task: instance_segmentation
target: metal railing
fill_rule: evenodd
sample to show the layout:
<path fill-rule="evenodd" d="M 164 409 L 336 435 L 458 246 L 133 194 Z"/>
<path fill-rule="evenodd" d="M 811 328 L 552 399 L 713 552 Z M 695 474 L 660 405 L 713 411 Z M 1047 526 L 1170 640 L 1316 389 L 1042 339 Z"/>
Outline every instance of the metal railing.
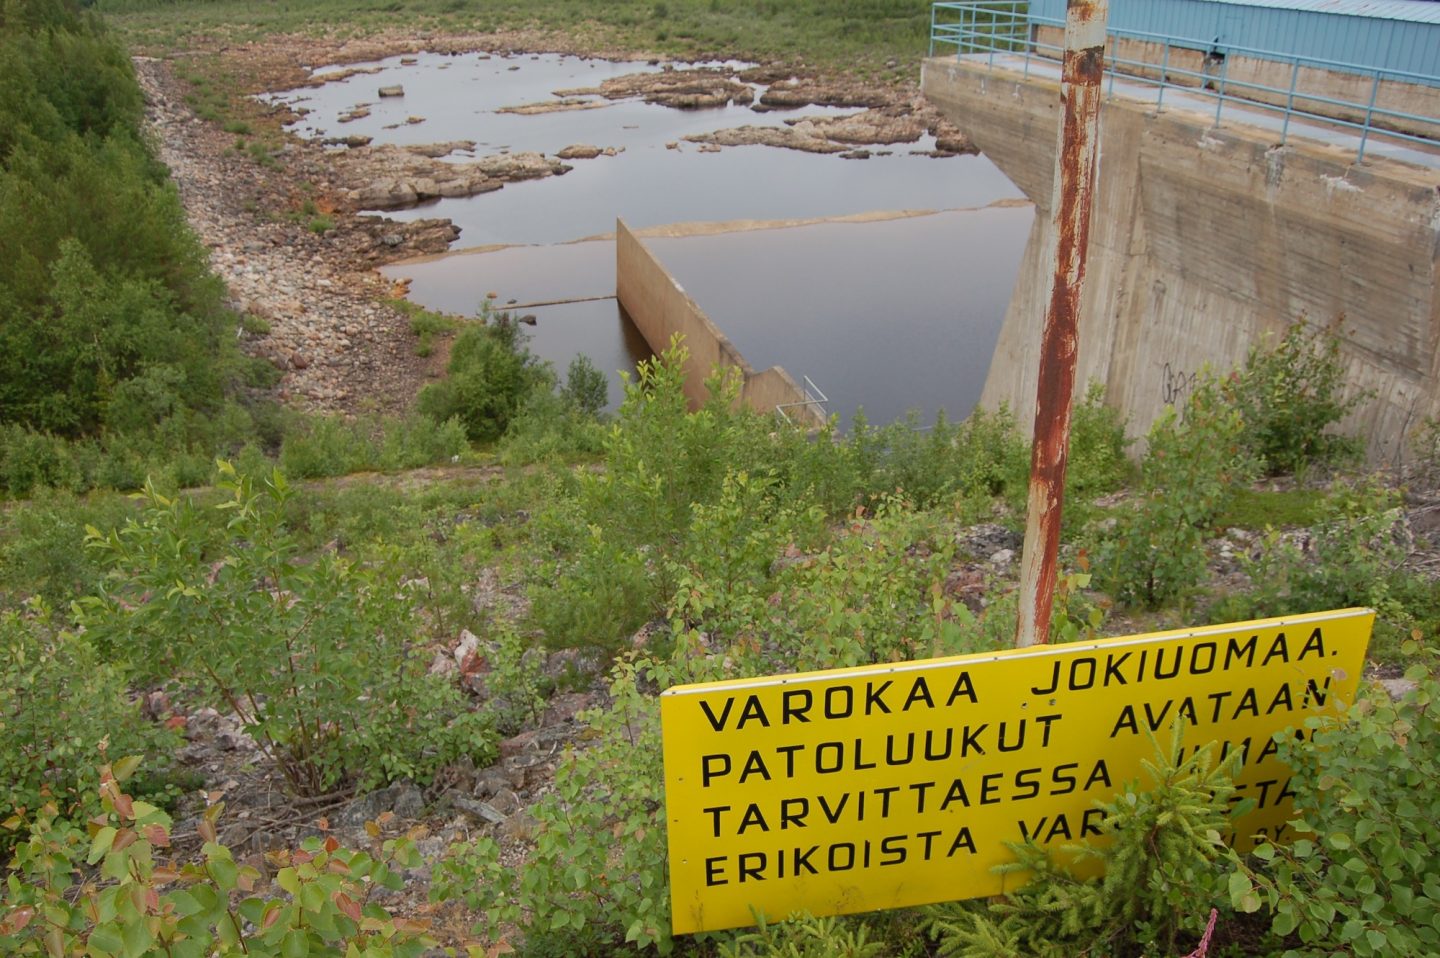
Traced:
<path fill-rule="evenodd" d="M 804 397 L 801 401 L 779 404 L 774 409 L 777 416 L 787 424 L 794 424 L 786 410 L 801 408 L 809 409 L 822 422 L 828 418 L 825 405 L 830 400 L 808 376 L 802 376 L 804 384 L 801 391 Z"/>
<path fill-rule="evenodd" d="M 1440 141 L 1440 117 L 1403 111 L 1382 104 L 1382 93 L 1404 86 L 1435 95 L 1440 103 L 1440 77 L 1339 62 L 1224 43 L 1111 28 L 1107 33 L 1106 63 L 1107 95 L 1113 95 L 1116 81 L 1154 87 L 1156 110 L 1162 112 L 1167 89 L 1214 98 L 1214 126 L 1220 126 L 1226 105 L 1280 115 L 1280 143 L 1286 143 L 1293 118 L 1302 118 L 1359 132 L 1357 161 L 1363 161 L 1369 139 L 1374 135 L 1432 147 Z M 953 47 L 959 57 L 1018 70 L 1028 77 L 1033 69 L 1056 69 L 1062 53 L 1064 21 L 1030 14 L 1025 0 L 955 0 L 932 4 L 930 56 L 940 47 Z M 1288 84 L 1267 84 L 1245 73 L 1254 69 L 1253 60 L 1288 67 Z M 1331 81 L 1341 77 L 1367 92 L 1353 99 L 1314 89 L 1322 74 Z M 1059 39 L 1054 44 L 1043 39 L 1042 28 L 1056 28 Z M 1147 56 L 1132 55 L 1142 49 Z"/>

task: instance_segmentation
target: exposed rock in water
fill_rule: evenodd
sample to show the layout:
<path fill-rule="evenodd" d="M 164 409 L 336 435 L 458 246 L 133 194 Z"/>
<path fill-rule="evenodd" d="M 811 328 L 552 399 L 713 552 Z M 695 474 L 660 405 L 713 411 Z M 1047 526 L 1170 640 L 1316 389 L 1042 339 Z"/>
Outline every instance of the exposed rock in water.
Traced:
<path fill-rule="evenodd" d="M 936 152 L 943 155 L 966 155 L 978 153 L 979 149 L 967 135 L 957 130 L 952 134 L 936 137 Z"/>
<path fill-rule="evenodd" d="M 575 144 L 566 147 L 556 153 L 557 157 L 564 160 L 574 160 L 593 159 L 605 153 L 601 148 L 586 144 Z"/>
<path fill-rule="evenodd" d="M 341 123 L 346 123 L 365 118 L 370 116 L 371 112 L 368 104 L 357 104 L 348 111 L 339 115 L 336 120 Z"/>
<path fill-rule="evenodd" d="M 761 145 L 799 150 L 807 153 L 830 154 L 845 152 L 847 147 L 815 135 L 812 127 L 802 123 L 792 127 L 743 126 L 704 134 L 695 134 L 685 138 L 691 142 L 721 146 Z"/>
<path fill-rule="evenodd" d="M 934 107 L 918 98 L 909 102 L 900 102 L 843 116 L 807 116 L 785 120 L 786 128 L 746 126 L 687 137 L 691 141 L 711 146 L 762 145 L 781 147 L 815 153 L 837 153 L 851 159 L 864 159 L 880 154 L 857 147 L 917 142 L 928 132 L 940 138 L 936 148 L 930 155 L 947 156 L 977 151 L 966 136 L 952 124 L 942 118 Z"/>
<path fill-rule="evenodd" d="M 526 115 L 534 115 L 605 108 L 611 105 L 608 101 L 588 98 L 572 97 L 564 97 L 557 100 L 503 107 L 494 112 L 503 114 Z"/>
<path fill-rule="evenodd" d="M 349 148 L 356 148 L 369 145 L 372 141 L 372 137 L 365 135 L 356 134 L 338 137 L 332 137 L 322 140 L 323 144 L 329 146 L 343 146 Z"/>
<path fill-rule="evenodd" d="M 753 100 L 753 90 L 728 71 L 710 68 L 699 68 L 688 70 L 667 70 L 657 73 L 637 73 L 606 79 L 597 87 L 569 89 L 554 92 L 560 97 L 603 97 L 608 100 L 639 98 L 646 102 L 681 109 L 697 109 L 724 106 L 733 102 L 744 106 Z"/>
<path fill-rule="evenodd" d="M 353 207 L 364 209 L 389 209 L 407 206 L 435 197 L 463 197 L 500 189 L 505 183 L 563 174 L 571 168 L 560 161 L 530 152 L 485 157 L 472 162 L 453 163 L 440 160 L 457 149 L 469 149 L 474 143 L 451 143 L 412 147 L 386 145 L 359 148 L 335 156 L 342 184 Z"/>
<path fill-rule="evenodd" d="M 813 117 L 785 121 L 790 125 L 808 124 L 814 134 L 836 142 L 857 145 L 893 144 L 918 141 L 928 129 L 924 119 L 901 108 L 887 109 L 869 109 L 859 113 L 841 117 Z"/>
<path fill-rule="evenodd" d="M 758 98 L 761 105 L 771 107 L 800 107 L 812 105 L 847 107 L 876 108 L 884 106 L 890 100 L 881 92 L 861 86 L 838 86 L 803 80 L 791 80 L 772 85 Z"/>
<path fill-rule="evenodd" d="M 371 260 L 389 260 L 398 253 L 405 255 L 427 255 L 447 252 L 452 243 L 459 238 L 461 231 L 448 219 L 425 219 L 403 222 L 398 222 L 378 216 L 356 217 L 356 223 L 372 240 L 367 255 Z"/>
<path fill-rule="evenodd" d="M 472 140 L 456 140 L 425 144 L 418 144 L 401 147 L 407 152 L 420 156 L 430 158 L 441 158 L 457 152 L 472 152 L 476 147 L 476 142 Z"/>
<path fill-rule="evenodd" d="M 398 85 L 379 87 L 379 96 L 383 98 L 389 98 L 404 97 L 404 92 L 403 86 Z"/>
<path fill-rule="evenodd" d="M 319 87 L 334 82 L 338 82 L 354 76 L 375 74 L 380 72 L 385 68 L 378 66 L 366 66 L 364 67 L 350 67 L 331 71 L 317 75 L 313 74 L 294 85 L 301 87 Z"/>

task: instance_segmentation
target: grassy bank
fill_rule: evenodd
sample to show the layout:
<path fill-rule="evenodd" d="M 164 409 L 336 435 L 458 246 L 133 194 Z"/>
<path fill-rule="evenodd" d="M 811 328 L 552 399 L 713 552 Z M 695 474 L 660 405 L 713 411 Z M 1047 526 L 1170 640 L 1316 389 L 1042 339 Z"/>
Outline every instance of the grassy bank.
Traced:
<path fill-rule="evenodd" d="M 930 3 L 920 0 L 614 0 L 598 3 L 567 0 L 319 0 L 304 2 L 217 0 L 101 0 L 96 5 L 133 45 L 152 51 L 250 41 L 277 34 L 304 34 L 345 39 L 371 36 L 390 31 L 472 33 L 526 32 L 542 46 L 547 37 L 569 49 L 645 51 L 686 59 L 742 57 L 761 61 L 780 60 L 828 71 L 899 82 L 913 78 L 927 42 Z"/>

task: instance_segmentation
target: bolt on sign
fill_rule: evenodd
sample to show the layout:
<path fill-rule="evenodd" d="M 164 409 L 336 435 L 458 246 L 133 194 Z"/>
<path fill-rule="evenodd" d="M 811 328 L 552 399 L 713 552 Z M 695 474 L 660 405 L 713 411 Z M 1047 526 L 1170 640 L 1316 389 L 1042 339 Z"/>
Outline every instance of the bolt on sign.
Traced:
<path fill-rule="evenodd" d="M 1245 851 L 1259 834 L 1284 840 L 1291 815 L 1290 771 L 1278 760 L 1275 734 L 1354 700 L 1374 617 L 1372 609 L 1349 610 L 905 663 L 681 686 L 664 692 L 661 707 L 673 922 L 675 934 L 748 926 L 757 911 L 777 919 L 801 910 L 817 915 L 843 914 L 1005 893 L 1023 879 L 992 870 L 1015 857 L 1005 843 L 1029 840 L 1056 847 L 1096 836 L 1104 815 L 1094 806 L 1143 776 L 1142 764 L 1177 719 L 1184 722 L 1183 754 L 1216 742 L 1218 755 L 1240 752 L 1237 800 L 1254 799 L 1255 808 L 1237 821 L 1232 844 Z"/>

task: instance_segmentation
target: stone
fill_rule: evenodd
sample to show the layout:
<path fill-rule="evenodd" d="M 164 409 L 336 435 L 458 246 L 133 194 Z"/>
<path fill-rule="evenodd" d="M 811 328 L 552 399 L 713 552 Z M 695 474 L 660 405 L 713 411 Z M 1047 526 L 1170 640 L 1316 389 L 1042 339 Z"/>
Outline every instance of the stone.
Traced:
<path fill-rule="evenodd" d="M 514 814 L 520 810 L 523 803 L 515 791 L 507 788 L 495 792 L 489 799 L 487 804 L 496 811 L 507 817 Z"/>
<path fill-rule="evenodd" d="M 433 143 L 409 145 L 402 148 L 404 152 L 428 158 L 435 159 L 441 158 L 457 152 L 473 152 L 477 145 L 476 141 L 470 140 L 453 140 Z"/>
<path fill-rule="evenodd" d="M 508 841 L 524 841 L 529 839 L 534 835 L 539 823 L 527 810 L 522 810 L 508 818 L 499 828 L 499 834 Z"/>
<path fill-rule="evenodd" d="M 1416 682 L 1407 678 L 1392 678 L 1380 679 L 1379 683 L 1393 700 L 1397 701 L 1403 698 L 1418 687 Z"/>
<path fill-rule="evenodd" d="M 458 793 L 452 793 L 451 798 L 455 807 L 480 820 L 492 824 L 500 824 L 505 822 L 509 816 L 503 813 L 487 802 L 477 800 Z"/>
<path fill-rule="evenodd" d="M 387 98 L 404 97 L 404 92 L 403 86 L 398 85 L 379 87 L 379 96 L 383 98 Z"/>
<path fill-rule="evenodd" d="M 419 788 L 409 783 L 397 783 L 354 799 L 339 812 L 335 819 L 342 825 L 357 826 L 377 819 L 386 812 L 394 813 L 395 817 L 404 820 L 418 819 L 424 811 L 424 798 Z"/>
<path fill-rule="evenodd" d="M 600 156 L 604 151 L 592 145 L 584 144 L 575 144 L 563 148 L 555 154 L 558 158 L 565 160 L 590 159 Z"/>
<path fill-rule="evenodd" d="M 687 136 L 686 141 L 724 146 L 761 145 L 793 149 L 812 153 L 829 154 L 846 152 L 847 147 L 830 141 L 816 134 L 814 126 L 803 122 L 789 127 L 770 127 L 750 125 L 707 133 Z"/>
<path fill-rule="evenodd" d="M 462 629 L 458 642 L 451 654 L 456 666 L 462 670 L 467 670 L 467 664 L 471 664 L 477 656 L 480 644 L 479 638 L 473 633 L 467 629 Z"/>
<path fill-rule="evenodd" d="M 338 137 L 332 137 L 322 140 L 323 144 L 331 146 L 343 146 L 351 149 L 369 145 L 373 139 L 371 136 L 356 134 Z"/>
<path fill-rule="evenodd" d="M 407 182 L 396 180 L 376 180 L 368 185 L 352 192 L 351 199 L 356 205 L 363 208 L 386 209 L 410 205 L 418 201 L 418 196 L 414 187 Z"/>
<path fill-rule="evenodd" d="M 956 131 L 955 133 L 943 136 L 938 136 L 936 140 L 936 150 L 941 152 L 960 155 L 970 155 L 978 153 L 979 149 L 966 134 Z"/>

